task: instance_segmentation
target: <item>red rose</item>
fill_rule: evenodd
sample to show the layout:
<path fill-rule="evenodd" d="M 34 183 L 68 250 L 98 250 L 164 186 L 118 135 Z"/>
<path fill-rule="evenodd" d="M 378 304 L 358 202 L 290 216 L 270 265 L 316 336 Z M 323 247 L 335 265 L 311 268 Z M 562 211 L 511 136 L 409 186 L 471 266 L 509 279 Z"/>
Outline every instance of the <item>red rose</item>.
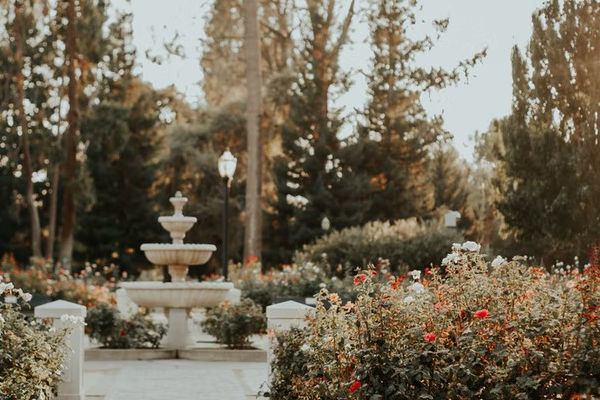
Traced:
<path fill-rule="evenodd" d="M 427 341 L 432 342 L 436 340 L 436 336 L 435 333 L 431 332 L 426 334 L 423 336 L 423 339 Z"/>
<path fill-rule="evenodd" d="M 124 330 L 121 330 L 119 334 L 120 337 L 124 337 L 126 334 Z"/>
<path fill-rule="evenodd" d="M 489 316 L 489 311 L 486 309 L 482 309 L 475 312 L 474 316 L 476 319 L 480 319 L 485 318 Z"/>
<path fill-rule="evenodd" d="M 362 385 L 362 383 L 358 380 L 354 382 L 350 388 L 350 392 L 352 393 L 359 389 Z"/>
<path fill-rule="evenodd" d="M 354 285 L 357 285 L 363 282 L 367 279 L 367 276 L 364 274 L 360 274 L 356 276 L 355 275 L 354 281 Z"/>

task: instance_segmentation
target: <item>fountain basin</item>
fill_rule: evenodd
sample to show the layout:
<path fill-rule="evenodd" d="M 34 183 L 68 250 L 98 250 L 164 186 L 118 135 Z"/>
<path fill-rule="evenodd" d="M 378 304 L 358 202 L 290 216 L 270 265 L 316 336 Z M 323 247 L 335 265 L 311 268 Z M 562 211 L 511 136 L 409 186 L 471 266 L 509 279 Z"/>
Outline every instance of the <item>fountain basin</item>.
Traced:
<path fill-rule="evenodd" d="M 149 261 L 156 265 L 198 265 L 206 263 L 210 258 L 213 252 L 216 251 L 216 246 L 207 244 L 169 244 L 167 243 L 155 244 L 148 243 L 141 246 L 141 250 L 144 251 L 146 256 Z"/>
<path fill-rule="evenodd" d="M 195 308 L 214 307 L 225 300 L 229 290 L 234 288 L 233 283 L 227 282 L 173 282 L 169 283 L 157 282 L 125 282 L 121 285 L 126 291 L 131 300 L 138 305 L 148 308 L 157 308 L 161 307 L 174 308 Z"/>
<path fill-rule="evenodd" d="M 197 222 L 197 217 L 179 216 L 162 216 L 158 218 L 158 221 L 164 229 L 171 233 L 175 232 L 177 233 L 184 234 L 191 229 L 193 225 Z"/>

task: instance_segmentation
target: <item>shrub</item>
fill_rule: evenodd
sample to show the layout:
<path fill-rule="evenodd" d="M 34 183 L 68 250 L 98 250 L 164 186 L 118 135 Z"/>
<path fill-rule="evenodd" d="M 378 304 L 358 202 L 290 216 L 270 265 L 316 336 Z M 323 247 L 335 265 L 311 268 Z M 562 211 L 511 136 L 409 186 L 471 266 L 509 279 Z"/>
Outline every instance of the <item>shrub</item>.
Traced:
<path fill-rule="evenodd" d="M 271 377 L 269 388 L 269 392 L 262 393 L 263 396 L 275 399 L 294 399 L 297 391 L 295 387 L 298 381 L 298 377 L 309 375 L 308 364 L 308 359 L 303 348 L 306 340 L 306 333 L 302 330 L 293 327 L 289 332 L 278 332 L 276 339 L 278 344 L 274 349 L 273 360 L 271 366 L 274 373 Z"/>
<path fill-rule="evenodd" d="M 162 324 L 155 323 L 148 317 L 140 314 L 136 314 L 128 320 L 121 317 L 119 312 L 115 307 L 101 303 L 89 309 L 86 319 L 86 333 L 93 339 L 97 341 L 107 348 L 119 348 L 123 349 L 132 348 L 159 348 L 162 339 L 166 333 L 166 327 Z"/>
<path fill-rule="evenodd" d="M 52 398 L 55 389 L 61 378 L 62 363 L 68 350 L 65 343 L 66 329 L 54 330 L 47 322 L 27 318 L 20 312 L 22 307 L 28 307 L 29 295 L 13 288 L 12 284 L 3 283 L 0 278 L 0 399 L 13 400 L 34 400 L 44 398 L 48 399 Z M 15 295 L 19 297 L 18 304 L 14 305 L 6 304 L 4 300 L 4 295 Z"/>
<path fill-rule="evenodd" d="M 242 291 L 242 296 L 250 299 L 262 306 L 263 310 L 278 297 L 311 297 L 318 293 L 320 289 L 326 285 L 329 279 L 322 268 L 311 262 L 307 262 L 300 265 L 283 265 L 281 270 L 272 270 L 266 273 L 261 273 L 261 264 L 256 261 L 251 261 L 245 264 L 235 264 L 230 266 L 229 277 L 236 287 Z"/>
<path fill-rule="evenodd" d="M 226 344 L 228 348 L 242 348 L 250 346 L 249 337 L 254 334 L 264 331 L 266 324 L 266 318 L 261 307 L 257 305 L 250 299 L 243 299 L 239 304 L 232 304 L 225 302 L 219 306 L 211 309 L 207 311 L 206 319 L 202 323 L 202 328 L 209 334 L 215 337 L 219 343 Z"/>
<path fill-rule="evenodd" d="M 439 264 L 451 244 L 461 240 L 458 233 L 442 227 L 436 223 L 425 223 L 412 219 L 399 220 L 393 223 L 376 221 L 357 227 L 352 227 L 330 233 L 318 239 L 312 244 L 305 246 L 302 252 L 296 255 L 296 263 L 302 264 L 307 261 L 312 261 L 327 268 L 329 275 L 353 275 L 357 269 L 362 269 L 371 264 L 378 264 L 384 255 L 389 262 L 393 272 L 405 272 L 409 269 L 423 269 L 433 264 Z"/>
<path fill-rule="evenodd" d="M 579 271 L 548 273 L 545 269 L 526 266 L 518 260 L 507 261 L 497 257 L 490 265 L 478 251 L 478 245 L 468 242 L 453 247 L 453 252 L 443 260 L 442 267 L 427 271 L 422 278 L 415 273 L 412 278 L 392 277 L 385 283 L 378 283 L 374 269 L 365 271 L 353 278 L 359 294 L 355 303 L 343 304 L 337 294 L 322 290 L 313 319 L 301 336 L 292 336 L 293 344 L 282 344 L 289 349 L 301 349 L 303 357 L 291 357 L 283 350 L 275 353 L 273 383 L 286 386 L 270 392 L 274 399 L 435 399 L 500 399 L 559 398 L 568 399 L 598 396 L 600 383 L 600 272 L 597 250 L 594 263 Z"/>

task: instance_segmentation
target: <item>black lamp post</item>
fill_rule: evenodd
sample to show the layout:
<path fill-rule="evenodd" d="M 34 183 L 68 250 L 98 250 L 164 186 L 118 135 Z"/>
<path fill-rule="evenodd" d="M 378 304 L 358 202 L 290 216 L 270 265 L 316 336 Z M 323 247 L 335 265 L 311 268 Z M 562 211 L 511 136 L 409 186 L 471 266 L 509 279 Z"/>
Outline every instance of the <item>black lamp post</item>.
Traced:
<path fill-rule="evenodd" d="M 237 162 L 236 156 L 235 158 L 228 148 L 218 159 L 218 167 L 219 173 L 224 183 L 224 204 L 222 226 L 223 231 L 222 266 L 222 274 L 227 281 L 228 273 L 228 262 L 227 258 L 228 250 L 228 212 L 229 190 L 235 171 Z"/>

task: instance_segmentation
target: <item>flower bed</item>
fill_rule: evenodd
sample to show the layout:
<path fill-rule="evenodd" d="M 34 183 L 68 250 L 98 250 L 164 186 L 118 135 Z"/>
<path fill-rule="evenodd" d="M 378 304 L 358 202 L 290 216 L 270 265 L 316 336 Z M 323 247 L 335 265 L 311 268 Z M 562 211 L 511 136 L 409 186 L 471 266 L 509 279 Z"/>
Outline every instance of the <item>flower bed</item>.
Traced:
<path fill-rule="evenodd" d="M 12 282 L 15 286 L 35 295 L 45 296 L 51 300 L 64 300 L 91 307 L 97 304 L 116 304 L 114 293 L 117 281 L 115 276 L 117 268 L 113 265 L 99 267 L 95 264 L 85 263 L 83 268 L 78 274 L 72 274 L 59 264 L 43 263 L 22 268 L 9 256 L 4 256 L 0 262 L 0 276 L 7 282 Z"/>
<path fill-rule="evenodd" d="M 440 398 L 473 399 L 583 398 L 600 395 L 600 273 L 597 250 L 594 257 L 595 262 L 579 271 L 548 273 L 545 269 L 528 267 L 518 260 L 508 261 L 498 257 L 491 263 L 485 261 L 476 244 L 455 245 L 440 267 L 427 270 L 421 279 L 418 273 L 408 277 L 389 276 L 384 284 L 376 270 L 366 270 L 353 279 L 359 294 L 355 303 L 343 303 L 337 294 L 322 290 L 314 317 L 306 330 L 292 332 L 280 338 L 273 364 L 273 376 L 270 397 L 276 399 L 436 399 Z"/>

